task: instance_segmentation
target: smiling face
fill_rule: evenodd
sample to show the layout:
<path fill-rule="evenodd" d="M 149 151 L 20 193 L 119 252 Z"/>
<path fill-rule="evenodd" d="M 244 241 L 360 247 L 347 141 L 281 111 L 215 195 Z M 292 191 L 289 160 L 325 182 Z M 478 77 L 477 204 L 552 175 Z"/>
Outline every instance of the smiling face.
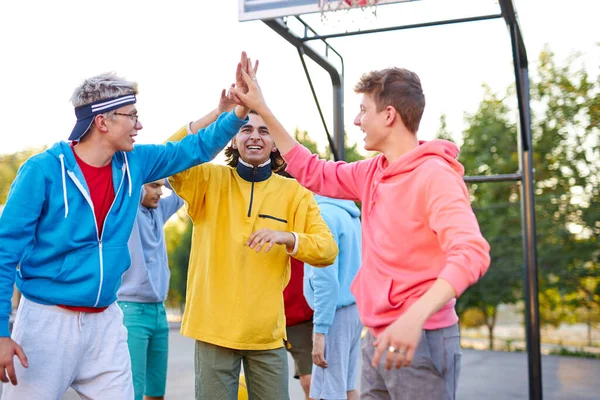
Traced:
<path fill-rule="evenodd" d="M 382 147 L 388 133 L 386 127 L 386 110 L 377 111 L 377 106 L 372 95 L 364 93 L 362 97 L 360 107 L 360 111 L 355 118 L 354 123 L 357 126 L 365 133 L 364 141 L 365 141 L 364 149 L 371 151 L 383 151 Z"/>
<path fill-rule="evenodd" d="M 249 120 L 239 131 L 232 141 L 232 147 L 239 151 L 240 157 L 243 161 L 254 166 L 262 164 L 270 158 L 270 153 L 276 151 L 276 146 L 263 120 L 260 116 L 250 113 Z"/>
<path fill-rule="evenodd" d="M 128 105 L 115 110 L 117 114 L 106 120 L 107 131 L 106 134 L 106 138 L 115 151 L 124 151 L 128 152 L 133 150 L 134 138 L 143 127 L 137 116 L 137 110 L 135 104 Z"/>
<path fill-rule="evenodd" d="M 163 181 L 162 179 L 144 185 L 145 194 L 141 204 L 145 207 L 153 209 L 157 208 L 162 195 Z"/>

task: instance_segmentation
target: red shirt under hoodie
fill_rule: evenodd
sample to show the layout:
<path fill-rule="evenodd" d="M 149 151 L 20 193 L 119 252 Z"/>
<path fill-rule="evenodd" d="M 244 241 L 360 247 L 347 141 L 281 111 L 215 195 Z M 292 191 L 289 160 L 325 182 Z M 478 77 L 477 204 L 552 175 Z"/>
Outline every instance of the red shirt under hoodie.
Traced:
<path fill-rule="evenodd" d="M 303 291 L 304 263 L 293 258 L 291 258 L 291 274 L 289 282 L 283 293 L 286 319 L 286 326 L 293 326 L 303 322 L 312 320 L 313 315 L 313 311 L 309 306 L 305 299 Z"/>
<path fill-rule="evenodd" d="M 105 166 L 101 167 L 95 167 L 88 164 L 80 158 L 74 150 L 74 145 L 71 144 L 75 158 L 83 174 L 90 192 L 90 196 L 94 207 L 94 211 L 99 238 L 101 237 L 105 219 L 115 198 L 115 195 L 112 176 L 112 162 Z M 97 308 L 59 305 L 60 307 L 79 312 L 99 312 L 103 311 L 108 307 Z"/>

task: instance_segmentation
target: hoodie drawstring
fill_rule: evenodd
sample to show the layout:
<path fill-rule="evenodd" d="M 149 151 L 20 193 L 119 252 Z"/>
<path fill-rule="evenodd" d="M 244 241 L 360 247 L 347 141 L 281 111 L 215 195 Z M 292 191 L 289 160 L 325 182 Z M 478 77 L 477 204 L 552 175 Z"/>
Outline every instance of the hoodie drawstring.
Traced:
<path fill-rule="evenodd" d="M 59 157 L 61 164 L 62 181 L 63 189 L 63 194 L 65 209 L 65 213 L 64 218 L 67 218 L 68 214 L 68 205 L 67 194 L 66 179 L 65 172 L 66 168 L 64 162 L 64 155 L 60 153 Z"/>
<path fill-rule="evenodd" d="M 130 198 L 132 194 L 132 183 L 128 161 L 126 154 L 123 151 L 124 159 L 125 159 L 126 171 L 129 183 L 128 192 Z"/>

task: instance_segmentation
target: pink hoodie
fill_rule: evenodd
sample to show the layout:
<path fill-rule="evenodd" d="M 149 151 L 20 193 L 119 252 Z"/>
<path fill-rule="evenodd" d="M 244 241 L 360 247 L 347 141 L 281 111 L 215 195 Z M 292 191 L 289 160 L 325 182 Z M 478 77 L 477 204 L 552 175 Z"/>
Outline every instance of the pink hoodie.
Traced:
<path fill-rule="evenodd" d="M 469 195 L 463 179 L 464 169 L 456 159 L 458 148 L 446 140 L 425 142 L 389 165 L 384 155 L 355 163 L 333 162 L 320 160 L 302 145 L 297 145 L 283 156 L 288 164 L 287 170 L 305 187 L 320 195 L 362 202 L 362 265 L 352 285 L 362 322 L 376 335 L 393 322 L 429 289 L 438 277 L 450 282 L 458 295 L 484 275 L 490 265 L 489 245 L 480 233 L 479 226 L 471 207 Z M 438 329 L 454 325 L 458 320 L 454 307 L 456 300 L 452 299 L 426 322 L 424 329 Z"/>

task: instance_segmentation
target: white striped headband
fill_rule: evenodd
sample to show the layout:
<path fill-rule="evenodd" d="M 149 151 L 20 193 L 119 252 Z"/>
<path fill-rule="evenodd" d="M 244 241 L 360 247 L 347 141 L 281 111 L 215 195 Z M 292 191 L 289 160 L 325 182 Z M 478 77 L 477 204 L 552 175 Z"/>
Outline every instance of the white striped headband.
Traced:
<path fill-rule="evenodd" d="M 136 103 L 136 98 L 134 94 L 130 94 L 110 99 L 105 99 L 81 106 L 75 108 L 75 114 L 77 118 L 77 121 L 74 128 L 69 137 L 70 141 L 78 140 L 88 131 L 96 115 L 108 112 L 130 104 Z"/>

